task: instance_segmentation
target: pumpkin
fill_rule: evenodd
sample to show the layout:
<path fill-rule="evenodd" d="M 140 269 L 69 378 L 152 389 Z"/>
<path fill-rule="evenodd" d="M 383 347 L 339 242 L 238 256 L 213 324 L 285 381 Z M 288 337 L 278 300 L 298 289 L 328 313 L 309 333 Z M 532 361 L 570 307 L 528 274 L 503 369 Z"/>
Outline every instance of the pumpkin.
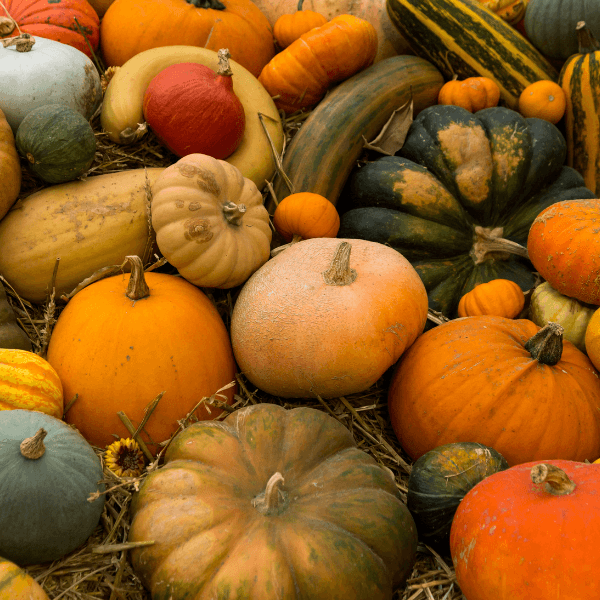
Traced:
<path fill-rule="evenodd" d="M 482 109 L 497 106 L 500 96 L 500 90 L 497 84 L 492 80 L 486 77 L 472 77 L 461 81 L 454 79 L 445 83 L 441 89 L 438 98 L 438 104 L 460 106 L 471 112 L 476 112 Z"/>
<path fill-rule="evenodd" d="M 530 264 L 525 260 L 527 235 L 533 219 L 547 206 L 563 199 L 593 197 L 577 172 L 563 165 L 566 152 L 566 143 L 560 131 L 553 125 L 541 119 L 525 119 L 515 111 L 502 107 L 484 109 L 473 114 L 460 107 L 439 105 L 426 108 L 413 121 L 398 156 L 379 158 L 352 172 L 338 205 L 341 214 L 340 237 L 365 239 L 389 245 L 403 254 L 413 265 L 423 280 L 429 295 L 430 307 L 450 317 L 455 316 L 460 298 L 477 285 L 495 279 L 508 279 L 518 283 L 523 291 L 531 289 L 537 283 Z"/>
<path fill-rule="evenodd" d="M 14 133 L 25 116 L 34 109 L 49 104 L 62 104 L 74 109 L 88 119 L 92 117 L 102 100 L 102 92 L 99 74 L 91 60 L 85 54 L 70 46 L 53 40 L 36 37 L 30 51 L 17 51 L 16 46 L 0 47 L 0 79 L 2 83 L 0 90 L 0 107 Z"/>
<path fill-rule="evenodd" d="M 493 316 L 479 316 L 451 320 L 424 333 L 408 350 L 393 375 L 388 394 L 388 407 L 393 428 L 402 446 L 409 456 L 416 459 L 437 446 L 455 442 L 472 441 L 494 448 L 512 465 L 532 460 L 547 459 L 594 460 L 600 453 L 600 379 L 589 359 L 569 342 L 562 340 L 562 328 L 557 324 L 549 323 L 542 329 L 527 319 L 514 320 Z"/>
<path fill-rule="evenodd" d="M 498 15 L 505 21 L 513 26 L 522 21 L 525 15 L 529 0 L 479 0 L 479 2 Z"/>
<path fill-rule="evenodd" d="M 155 545 L 135 548 L 131 553 L 132 566 L 153 597 L 176 598 L 192 597 L 201 600 L 224 597 L 233 590 L 237 597 L 323 600 L 344 597 L 360 600 L 391 600 L 393 590 L 405 582 L 415 561 L 417 538 L 413 519 L 402 500 L 392 476 L 357 446 L 349 430 L 324 412 L 305 407 L 288 410 L 273 404 L 264 403 L 238 410 L 219 422 L 194 423 L 177 435 L 165 453 L 165 465 L 147 476 L 133 500 L 129 541 L 155 540 Z"/>
<path fill-rule="evenodd" d="M 457 312 L 459 317 L 483 315 L 494 315 L 511 319 L 519 315 L 525 306 L 525 296 L 519 285 L 513 281 L 504 279 L 494 279 L 486 283 L 479 284 L 461 298 L 458 305 Z"/>
<path fill-rule="evenodd" d="M 31 35 L 53 40 L 73 47 L 82 52 L 89 57 L 93 56 L 92 52 L 98 49 L 100 33 L 99 17 L 87 0 L 60 0 L 56 2 L 49 2 L 45 0 L 6 0 L 0 8 L 0 17 L 6 16 L 13 19 L 13 23 L 18 23 L 18 27 L 8 28 L 0 32 L 0 38 L 17 35 L 17 33 L 27 33 Z"/>
<path fill-rule="evenodd" d="M 457 508 L 467 492 L 485 478 L 494 473 L 508 468 L 508 462 L 495 450 L 478 443 L 466 442 L 458 442 L 440 446 L 427 452 L 417 459 L 412 466 L 408 480 L 407 505 L 415 521 L 420 540 L 447 552 L 452 521 Z"/>
<path fill-rule="evenodd" d="M 220 66 L 216 73 L 206 66 L 194 63 L 181 63 L 169 66 L 154 77 L 146 89 L 143 102 L 143 112 L 145 120 L 163 144 L 176 155 L 180 157 L 195 153 L 206 154 L 217 159 L 226 159 L 237 149 L 244 135 L 245 123 L 244 107 L 238 97 L 233 93 L 232 72 L 228 60 L 228 50 L 219 50 Z"/>
<path fill-rule="evenodd" d="M 229 48 L 232 59 L 247 69 L 256 77 L 273 56 L 275 52 L 271 27 L 266 18 L 251 0 L 115 0 L 106 12 L 101 22 L 101 44 L 104 61 L 107 66 L 120 66 L 142 51 L 163 46 L 182 45 L 198 46 L 216 51 L 222 48 Z"/>
<path fill-rule="evenodd" d="M 539 273 L 560 293 L 586 303 L 600 305 L 600 238 L 597 233 L 600 220 L 600 200 L 596 199 L 570 200 L 559 202 L 548 207 L 538 215 L 531 225 L 527 242 L 528 253 L 531 261 Z"/>
<path fill-rule="evenodd" d="M 543 282 L 534 289 L 530 298 L 529 313 L 529 318 L 540 327 L 551 321 L 560 324 L 564 330 L 563 338 L 573 343 L 581 352 L 586 352 L 585 341 L 586 329 L 593 313 L 597 310 L 597 306 L 584 303 L 559 293 L 547 282 Z"/>
<path fill-rule="evenodd" d="M 518 111 L 525 117 L 533 117 L 545 119 L 553 124 L 557 124 L 564 115 L 566 107 L 566 96 L 564 91 L 556 82 L 544 80 L 540 80 L 526 87 L 519 98 Z"/>
<path fill-rule="evenodd" d="M 0 220 L 5 215 L 16 200 L 20 191 L 22 175 L 20 161 L 16 149 L 14 135 L 10 126 L 2 110 L 0 108 Z"/>
<path fill-rule="evenodd" d="M 158 444 L 168 439 L 178 429 L 178 422 L 194 409 L 203 396 L 209 397 L 234 380 L 235 364 L 227 331 L 215 307 L 204 293 L 181 278 L 161 273 L 148 272 L 144 275 L 139 257 L 128 257 L 132 270 L 131 276 L 117 275 L 93 283 L 76 294 L 59 315 L 49 343 L 47 360 L 56 370 L 63 384 L 65 397 L 77 399 L 66 415 L 66 420 L 77 427 L 90 443 L 103 447 L 129 433 L 117 413 L 123 411 L 136 428 L 142 420 L 146 406 L 160 393 L 164 393 L 139 436 L 154 455 L 160 449 Z M 193 413 L 199 418 L 214 418 L 222 411 L 202 405 Z M 229 403 L 232 399 L 233 389 L 222 392 Z"/>
<path fill-rule="evenodd" d="M 320 27 L 327 22 L 327 18 L 317 12 L 309 10 L 303 10 L 303 6 L 304 0 L 298 0 L 297 11 L 292 14 L 282 14 L 275 22 L 273 26 L 273 33 L 276 41 L 280 48 L 284 49 L 297 39 L 303 34 L 316 27 Z"/>
<path fill-rule="evenodd" d="M 529 462 L 492 475 L 481 482 L 466 495 L 457 510 L 451 530 L 450 547 L 458 584 L 468 600 L 509 600 L 525 593 L 532 600 L 541 600 L 553 597 L 572 600 L 599 597 L 600 581 L 596 568 L 600 530 L 600 466 L 565 460 L 548 460 L 543 463 Z"/>
<path fill-rule="evenodd" d="M 89 4 L 93 7 L 99 17 L 102 18 L 111 4 L 115 1 L 113 0 L 88 0 Z"/>
<path fill-rule="evenodd" d="M 597 309 L 591 316 L 586 329 L 584 339 L 587 353 L 589 358 L 596 368 L 600 368 L 600 309 Z"/>
<path fill-rule="evenodd" d="M 530 0 L 527 9 L 524 22 L 525 31 L 529 40 L 546 56 L 564 61 L 578 52 L 578 37 L 576 31 L 576 26 L 579 21 L 585 21 L 593 32 L 600 34 L 600 16 L 596 0 Z"/>
<path fill-rule="evenodd" d="M 285 49 L 273 57 L 260 73 L 259 80 L 274 99 L 277 107 L 287 113 L 292 113 L 303 108 L 312 107 L 320 101 L 331 84 L 345 80 L 373 63 L 377 47 L 377 34 L 374 27 L 367 21 L 351 15 L 341 15 L 321 26 L 307 32 Z"/>
<path fill-rule="evenodd" d="M 77 548 L 89 538 L 99 522 L 104 506 L 104 485 L 99 483 L 103 478 L 102 466 L 94 451 L 79 433 L 62 421 L 40 412 L 25 410 L 12 410 L 3 412 L 0 422 L 0 540 L 0 555 L 21 566 L 57 560 Z M 94 501 L 89 501 L 90 495 L 98 493 Z"/>
<path fill-rule="evenodd" d="M 61 183 L 72 180 L 82 175 L 89 169 L 95 158 L 96 140 L 93 130 L 89 123 L 80 113 L 69 107 L 59 104 L 48 104 L 33 110 L 25 116 L 18 128 L 16 136 L 16 145 L 19 152 L 27 161 L 29 169 L 47 183 Z"/>
<path fill-rule="evenodd" d="M 6 596 L 12 600 L 49 600 L 48 596 L 40 585 L 28 574 L 14 563 L 0 557 L 0 588 Z"/>
<path fill-rule="evenodd" d="M 178 269 L 179 273 L 194 285 L 206 287 L 229 288 L 242 284 L 269 258 L 272 235 L 267 211 L 263 205 L 263 199 L 255 184 L 229 163 L 201 154 L 190 154 L 164 170 L 152 186 L 151 216 L 158 247 L 167 260 Z"/>
<path fill-rule="evenodd" d="M 135 253 L 145 260 L 150 258 L 154 249 L 154 234 L 151 227 L 147 186 L 151 186 L 163 169 L 159 168 L 135 169 L 89 177 L 84 180 L 49 186 L 25 198 L 0 221 L 0 273 L 21 297 L 36 303 L 45 302 L 54 289 L 56 299 L 74 291 L 76 287 L 99 271 L 120 265 L 128 254 Z"/>
<path fill-rule="evenodd" d="M 331 398 L 362 391 L 374 384 L 414 341 L 423 330 L 427 316 L 426 292 L 416 272 L 400 254 L 385 246 L 360 240 L 315 238 L 298 242 L 265 263 L 244 285 L 234 306 L 231 321 L 231 340 L 237 362 L 247 378 L 260 389 L 274 395 L 288 398 L 315 397 Z"/>
<path fill-rule="evenodd" d="M 11 305 L 9 304 L 4 286 L 0 284 L 0 348 L 18 349 L 32 351 L 31 339 L 19 325 L 14 311 Z"/>

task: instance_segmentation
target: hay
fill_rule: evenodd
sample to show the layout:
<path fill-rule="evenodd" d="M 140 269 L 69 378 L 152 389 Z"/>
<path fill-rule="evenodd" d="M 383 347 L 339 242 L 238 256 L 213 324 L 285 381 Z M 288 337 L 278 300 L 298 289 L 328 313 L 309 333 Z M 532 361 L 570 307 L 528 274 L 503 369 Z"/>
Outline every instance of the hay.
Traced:
<path fill-rule="evenodd" d="M 128 560 L 128 535 L 130 524 L 129 506 L 133 495 L 148 472 L 157 468 L 157 461 L 148 465 L 146 474 L 136 478 L 120 478 L 105 467 L 104 471 L 107 488 L 105 508 L 100 523 L 85 545 L 59 560 L 49 564 L 28 566 L 25 570 L 40 583 L 52 600 L 149 600 L 150 596 L 134 573 Z M 393 471 L 401 497 L 406 501 L 407 485 L 411 462 L 396 440 L 387 412 L 386 394 L 391 374 L 390 369 L 374 386 L 362 393 L 326 401 L 319 398 L 292 402 L 269 395 L 255 388 L 241 375 L 237 375 L 238 393 L 234 399 L 233 409 L 263 402 L 271 402 L 287 408 L 305 406 L 326 412 L 344 425 L 352 432 L 359 448 L 371 455 L 380 465 Z M 151 132 L 135 145 L 122 146 L 112 143 L 101 129 L 98 113 L 91 121 L 97 140 L 96 158 L 86 176 L 90 176 L 143 167 L 165 167 L 177 161 L 177 157 L 163 148 Z M 456 583 L 450 559 L 441 557 L 432 548 L 419 544 L 416 564 L 405 586 L 394 593 L 394 600 L 465 600 Z M 22 299 L 5 282 L 7 295 L 21 325 L 31 338 L 35 351 L 44 357 L 53 326 L 64 304 L 51 298 L 43 305 L 34 305 Z M 228 328 L 237 290 L 204 290 L 216 306 Z M 24 169 L 20 200 L 45 187 Z M 287 142 L 300 127 L 307 113 L 285 121 Z M 220 406 L 219 398 L 203 399 L 208 405 Z M 188 425 L 194 418 L 189 415 L 180 423 L 180 429 Z M 104 450 L 95 447 L 98 456 L 102 459 Z M 163 270 L 176 274 L 175 270 L 166 265 Z M 223 419 L 228 413 L 223 412 L 216 419 Z M 265 195 L 273 193 L 268 185 Z M 66 406 L 73 400 L 65 398 Z"/>

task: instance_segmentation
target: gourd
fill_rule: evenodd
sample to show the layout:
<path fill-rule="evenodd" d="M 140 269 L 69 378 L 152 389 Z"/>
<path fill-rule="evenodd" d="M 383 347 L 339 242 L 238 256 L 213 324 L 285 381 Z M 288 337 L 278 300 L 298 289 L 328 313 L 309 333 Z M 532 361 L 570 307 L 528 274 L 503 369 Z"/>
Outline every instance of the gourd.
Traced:
<path fill-rule="evenodd" d="M 311 10 L 303 10 L 303 6 L 304 0 L 298 0 L 297 10 L 292 14 L 283 14 L 277 18 L 273 26 L 273 32 L 275 40 L 280 48 L 284 49 L 307 32 L 316 27 L 320 27 L 326 23 L 328 19 L 319 13 Z"/>
<path fill-rule="evenodd" d="M 59 104 L 48 104 L 33 110 L 25 116 L 18 128 L 16 136 L 16 145 L 19 152 L 26 160 L 29 169 L 47 183 L 55 184 L 70 181 L 86 173 L 95 159 L 96 139 L 92 128 L 89 123 L 80 113 L 69 107 Z"/>
<path fill-rule="evenodd" d="M 130 554 L 133 568 L 153 597 L 209 599 L 226 596 L 228 589 L 248 598 L 323 599 L 346 597 L 358 600 L 391 600 L 393 591 L 404 583 L 410 574 L 416 557 L 417 536 L 414 522 L 400 496 L 393 477 L 357 446 L 349 430 L 324 412 L 305 407 L 288 410 L 274 404 L 262 403 L 235 411 L 220 422 L 195 423 L 177 435 L 165 453 L 165 465 L 147 476 L 132 500 L 130 541 L 155 540 L 155 545 L 135 548 Z"/>
<path fill-rule="evenodd" d="M 528 231 L 535 217 L 547 206 L 563 199 L 592 197 L 592 193 L 584 185 L 582 177 L 573 169 L 563 166 L 566 153 L 565 139 L 555 126 L 541 119 L 525 119 L 515 111 L 502 107 L 484 109 L 474 114 L 454 106 L 432 106 L 422 111 L 413 121 L 398 156 L 378 158 L 353 172 L 342 195 L 339 208 L 341 214 L 340 237 L 365 239 L 390 245 L 410 260 L 422 279 L 429 294 L 430 307 L 450 317 L 455 316 L 459 299 L 477 285 L 495 279 L 508 279 L 518 283 L 523 291 L 531 289 L 536 282 L 531 265 L 525 260 Z"/>
<path fill-rule="evenodd" d="M 479 284 L 461 298 L 458 305 L 457 312 L 459 317 L 483 315 L 493 315 L 511 319 L 517 317 L 523 309 L 525 304 L 525 296 L 519 285 L 513 281 L 502 279 L 494 279 L 486 283 Z"/>
<path fill-rule="evenodd" d="M 190 154 L 164 170 L 152 186 L 151 217 L 158 247 L 163 255 L 189 282 L 201 287 L 231 288 L 245 282 L 269 257 L 272 234 L 268 214 L 263 204 L 262 196 L 253 182 L 242 176 L 241 172 L 229 163 L 201 154 Z"/>
<path fill-rule="evenodd" d="M 374 27 L 367 21 L 351 15 L 340 15 L 321 26 L 307 32 L 281 52 L 275 55 L 261 71 L 259 80 L 274 99 L 277 107 L 287 113 L 292 113 L 301 109 L 314 106 L 321 100 L 330 85 L 345 80 L 373 63 L 377 47 L 377 35 Z"/>
<path fill-rule="evenodd" d="M 34 109 L 49 104 L 63 104 L 79 112 L 87 119 L 91 118 L 102 101 L 102 92 L 99 74 L 91 60 L 84 54 L 71 46 L 52 40 L 35 36 L 33 46 L 27 51 L 17 51 L 16 46 L 0 47 L 0 79 L 2 83 L 0 90 L 0 107 L 15 134 L 23 118 Z"/>
<path fill-rule="evenodd" d="M 86 0 L 62 0 L 50 3 L 46 0 L 6 0 L 0 8 L 0 17 L 5 16 L 13 19 L 13 27 L 6 27 L 0 34 L 0 38 L 14 36 L 21 33 L 52 40 L 75 48 L 91 58 L 93 51 L 97 51 L 99 43 L 100 31 L 99 17 Z"/>
<path fill-rule="evenodd" d="M 10 126 L 2 110 L 0 108 L 0 219 L 2 219 L 16 200 L 20 191 L 22 175 L 20 160 L 16 149 L 14 135 Z"/>
<path fill-rule="evenodd" d="M 530 259 L 536 269 L 559 293 L 589 304 L 600 305 L 600 238 L 597 233 L 600 216 L 600 199 L 588 199 L 586 200 L 567 200 L 555 203 L 540 213 L 532 223 L 527 240 L 527 247 Z"/>
<path fill-rule="evenodd" d="M 508 464 L 502 455 L 492 448 L 474 442 L 457 442 L 440 446 L 425 453 L 414 462 L 408 479 L 407 506 L 415 520 L 420 540 L 439 549 L 447 552 L 452 521 L 457 508 L 467 492 L 484 479 L 494 473 L 508 468 Z"/>
<path fill-rule="evenodd" d="M 146 185 L 150 186 L 164 169 L 158 168 L 131 170 L 89 177 L 84 181 L 78 181 L 47 187 L 27 197 L 0 221 L 0 273 L 21 297 L 36 303 L 44 302 L 53 290 L 49 288 L 54 281 L 55 298 L 70 293 L 83 281 L 101 269 L 121 264 L 128 253 L 136 253 L 147 261 L 152 254 L 154 243 Z M 54 278 L 57 259 L 61 260 Z"/>
<path fill-rule="evenodd" d="M 272 28 L 266 18 L 251 0 L 115 0 L 107 10 L 102 20 L 100 33 L 103 58 L 106 66 L 121 66 L 138 53 L 157 47 L 177 45 L 197 46 L 216 51 L 221 48 L 228 48 L 234 61 L 249 70 L 256 78 L 275 53 Z"/>
<path fill-rule="evenodd" d="M 370 242 L 327 238 L 315 238 L 298 242 L 268 261 L 246 282 L 235 303 L 231 319 L 231 339 L 236 360 L 241 370 L 252 383 L 269 394 L 288 398 L 311 397 L 333 398 L 365 390 L 377 381 L 414 341 L 423 330 L 427 316 L 427 303 L 425 290 L 415 271 L 401 255 L 388 247 Z"/>
<path fill-rule="evenodd" d="M 486 77 L 472 77 L 461 81 L 454 79 L 445 83 L 441 89 L 438 98 L 438 104 L 460 106 L 470 112 L 476 112 L 482 109 L 497 106 L 500 96 L 500 90 L 497 84 L 492 80 Z"/>
<path fill-rule="evenodd" d="M 146 129 L 140 125 L 144 122 L 142 109 L 144 93 L 153 77 L 168 66 L 183 62 L 192 62 L 204 65 L 216 71 L 218 67 L 218 53 L 212 50 L 187 46 L 174 46 L 148 50 L 135 56 L 119 69 L 110 81 L 104 97 L 101 115 L 102 127 L 112 141 L 119 143 L 128 143 L 138 141 Z M 266 90 L 254 76 L 234 61 L 230 60 L 234 92 L 240 100 L 245 109 L 245 129 L 243 138 L 237 150 L 226 160 L 241 171 L 244 176 L 252 180 L 260 190 L 275 172 L 276 166 L 269 139 L 278 153 L 282 152 L 284 139 L 281 119 L 273 101 Z"/>
<path fill-rule="evenodd" d="M 528 4 L 530 0 L 479 0 L 479 2 L 498 15 L 505 21 L 513 26 L 522 21 L 525 15 Z"/>
<path fill-rule="evenodd" d="M 596 368 L 600 368 L 600 309 L 597 309 L 591 316 L 586 329 L 584 340 L 588 356 Z"/>
<path fill-rule="evenodd" d="M 58 419 L 63 419 L 63 389 L 61 380 L 52 366 L 44 359 L 30 351 L 15 349 L 2 349 L 0 351 L 0 410 L 7 411 L 16 409 L 33 410 L 48 414 Z"/>
<path fill-rule="evenodd" d="M 417 57 L 405 55 L 388 58 L 377 63 L 338 85 L 313 110 L 287 147 L 283 160 L 283 169 L 290 179 L 292 190 L 281 177 L 276 177 L 274 189 L 279 201 L 291 193 L 306 190 L 322 195 L 335 205 L 343 185 L 363 150 L 365 140 L 371 140 L 376 136 L 394 111 L 412 99 L 414 115 L 418 114 L 421 110 L 436 103 L 439 91 L 444 82 L 441 73 L 428 62 Z M 310 148 L 311 152 L 307 153 L 305 148 Z"/>
<path fill-rule="evenodd" d="M 450 547 L 458 584 L 468 600 L 508 600 L 519 596 L 526 588 L 531 599 L 551 598 L 560 589 L 560 597 L 576 599 L 597 597 L 600 592 L 600 579 L 595 571 L 595 554 L 589 555 L 584 548 L 594 548 L 600 532 L 600 465 L 563 460 L 546 460 L 521 464 L 488 477 L 469 492 L 458 507 L 451 530 Z M 568 538 L 568 545 L 560 542 Z"/>
<path fill-rule="evenodd" d="M 416 459 L 437 446 L 454 442 L 473 441 L 493 448 L 502 454 L 510 465 L 541 459 L 593 460 L 600 455 L 600 379 L 590 360 L 569 342 L 562 340 L 562 327 L 551 322 L 541 329 L 527 319 L 512 320 L 491 315 L 451 320 L 426 332 L 408 349 L 393 375 L 388 392 L 388 407 L 393 428 L 403 448 L 411 458 Z"/>
<path fill-rule="evenodd" d="M 99 522 L 104 506 L 104 484 L 99 483 L 103 478 L 101 463 L 94 451 L 78 432 L 59 419 L 39 412 L 27 410 L 4 411 L 0 423 L 0 552 L 1 556 L 21 566 L 57 560 L 77 548 L 89 538 Z M 91 494 L 97 494 L 95 500 L 89 501 Z"/>
<path fill-rule="evenodd" d="M 0 557 L 0 588 L 6 596 L 12 600 L 49 600 L 48 596 L 40 585 L 29 575 L 14 563 Z"/>
<path fill-rule="evenodd" d="M 499 86 L 502 99 L 507 107 L 516 109 L 520 94 L 527 85 L 541 79 L 555 80 L 557 74 L 553 66 L 522 36 L 499 16 L 481 5 L 478 0 L 436 0 L 435 5 L 428 0 L 387 0 L 386 4 L 390 18 L 416 54 L 429 60 L 449 79 L 456 75 L 460 79 L 476 76 L 485 76 L 495 81 Z"/>
<path fill-rule="evenodd" d="M 540 80 L 526 87 L 519 98 L 518 111 L 525 117 L 532 117 L 541 118 L 546 120 L 553 124 L 557 124 L 562 118 L 565 112 L 566 106 L 566 94 L 556 82 L 544 80 Z"/>
<path fill-rule="evenodd" d="M 31 351 L 32 347 L 30 338 L 18 324 L 16 316 L 11 306 L 8 301 L 4 286 L 0 284 L 0 348 L 10 348 Z"/>
<path fill-rule="evenodd" d="M 196 407 L 203 397 L 209 397 L 234 380 L 236 370 L 227 330 L 216 308 L 204 293 L 180 277 L 152 272 L 144 274 L 139 257 L 126 257 L 132 271 L 130 276 L 116 275 L 96 282 L 78 292 L 59 315 L 49 343 L 47 360 L 56 370 L 63 384 L 65 398 L 78 397 L 66 415 L 66 420 L 78 429 L 90 443 L 103 448 L 114 441 L 114 433 L 121 439 L 130 435 L 117 413 L 123 412 L 136 428 L 143 419 L 145 409 L 159 394 L 163 394 L 139 436 L 153 455 L 160 450 L 159 444 L 176 432 L 180 420 Z M 214 418 L 222 411 L 201 405 L 193 413 L 198 418 Z M 232 388 L 220 392 L 230 403 L 234 392 Z"/>

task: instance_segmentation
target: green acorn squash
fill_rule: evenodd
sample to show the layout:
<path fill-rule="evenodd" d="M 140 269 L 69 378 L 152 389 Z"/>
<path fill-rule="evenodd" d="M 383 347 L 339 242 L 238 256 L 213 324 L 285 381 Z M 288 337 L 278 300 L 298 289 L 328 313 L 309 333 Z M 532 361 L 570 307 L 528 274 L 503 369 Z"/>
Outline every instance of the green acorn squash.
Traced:
<path fill-rule="evenodd" d="M 57 104 L 49 104 L 36 109 L 27 114 L 17 129 L 16 138 L 17 150 L 26 160 L 31 171 L 48 183 L 60 183 L 73 180 L 87 171 L 94 160 L 96 148 L 96 140 L 91 126 L 81 114 L 68 106 Z"/>
<path fill-rule="evenodd" d="M 403 254 L 415 267 L 427 289 L 431 308 L 454 317 L 460 297 L 480 283 L 500 278 L 515 281 L 525 292 L 536 284 L 532 267 L 526 259 L 526 243 L 530 225 L 539 212 L 551 204 L 566 199 L 594 197 L 577 171 L 563 165 L 566 154 L 566 143 L 558 128 L 546 121 L 532 118 L 525 119 L 515 111 L 502 107 L 485 109 L 473 114 L 460 107 L 438 105 L 424 109 L 412 123 L 399 156 L 383 157 L 354 170 L 343 191 L 339 207 L 342 214 L 338 237 L 365 239 L 389 245 Z"/>

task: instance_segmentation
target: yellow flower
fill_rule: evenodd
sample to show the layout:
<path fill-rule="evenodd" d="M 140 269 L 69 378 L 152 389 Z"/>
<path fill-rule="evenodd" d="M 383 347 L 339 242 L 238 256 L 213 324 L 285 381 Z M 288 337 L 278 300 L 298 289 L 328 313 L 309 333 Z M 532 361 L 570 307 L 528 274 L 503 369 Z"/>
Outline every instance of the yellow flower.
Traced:
<path fill-rule="evenodd" d="M 137 442 L 132 437 L 114 442 L 107 447 L 104 458 L 107 467 L 117 475 L 121 477 L 135 477 L 142 474 L 145 464 L 144 456 Z"/>

